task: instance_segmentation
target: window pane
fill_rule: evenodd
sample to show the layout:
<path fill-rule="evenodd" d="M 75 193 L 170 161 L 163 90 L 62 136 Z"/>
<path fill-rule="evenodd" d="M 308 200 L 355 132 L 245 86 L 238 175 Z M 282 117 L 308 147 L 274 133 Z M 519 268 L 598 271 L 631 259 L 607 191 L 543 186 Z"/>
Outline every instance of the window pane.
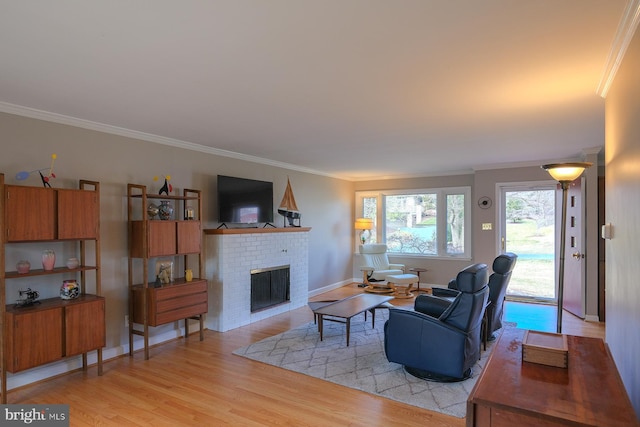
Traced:
<path fill-rule="evenodd" d="M 377 197 L 365 197 L 362 199 L 363 207 L 363 217 L 372 219 L 374 224 L 373 228 L 369 232 L 368 243 L 377 243 L 377 232 L 376 234 L 377 222 L 376 220 L 377 216 Z"/>
<path fill-rule="evenodd" d="M 437 194 L 417 194 L 415 195 L 390 195 L 385 197 L 385 218 L 386 240 L 389 252 L 398 253 L 427 254 L 432 255 L 437 253 Z"/>
<path fill-rule="evenodd" d="M 447 254 L 464 254 L 464 207 L 465 207 L 463 194 L 451 194 L 446 196 L 447 210 L 447 243 L 446 250 Z"/>

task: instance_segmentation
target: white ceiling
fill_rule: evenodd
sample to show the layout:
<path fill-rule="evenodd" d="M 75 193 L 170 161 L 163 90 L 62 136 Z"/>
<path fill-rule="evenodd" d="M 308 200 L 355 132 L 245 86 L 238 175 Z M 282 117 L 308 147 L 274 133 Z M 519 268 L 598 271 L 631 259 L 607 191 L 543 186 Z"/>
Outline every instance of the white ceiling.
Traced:
<path fill-rule="evenodd" d="M 37 1 L 3 0 L 0 9 L 0 110 L 61 121 L 81 119 L 85 125 L 121 132 L 134 131 L 146 139 L 238 156 L 353 180 L 455 173 L 508 164 L 532 164 L 579 157 L 584 150 L 604 145 L 604 100 L 596 91 L 610 69 L 610 54 L 627 8 L 627 0 L 186 0 Z"/>

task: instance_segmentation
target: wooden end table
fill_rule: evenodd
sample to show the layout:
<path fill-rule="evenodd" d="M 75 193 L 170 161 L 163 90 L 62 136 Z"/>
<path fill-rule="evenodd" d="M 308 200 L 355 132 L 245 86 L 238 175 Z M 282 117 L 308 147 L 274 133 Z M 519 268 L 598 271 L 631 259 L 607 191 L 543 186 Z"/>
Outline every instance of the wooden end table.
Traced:
<path fill-rule="evenodd" d="M 418 277 L 417 289 L 415 291 L 418 293 L 422 292 L 429 293 L 428 291 L 420 289 L 420 282 L 421 276 L 420 278 L 421 273 L 429 271 L 428 269 L 417 267 L 413 267 L 415 268 L 410 268 L 409 271 L 415 273 Z"/>

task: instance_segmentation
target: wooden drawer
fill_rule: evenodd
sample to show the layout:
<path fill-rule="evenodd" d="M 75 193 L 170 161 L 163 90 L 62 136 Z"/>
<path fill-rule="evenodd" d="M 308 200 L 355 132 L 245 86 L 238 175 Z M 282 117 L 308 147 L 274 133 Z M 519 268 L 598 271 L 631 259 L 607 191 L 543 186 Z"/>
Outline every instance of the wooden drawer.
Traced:
<path fill-rule="evenodd" d="M 203 279 L 195 279 L 191 282 L 185 282 L 181 280 L 158 288 L 150 287 L 146 289 L 147 295 L 148 324 L 151 326 L 156 326 L 205 313 L 208 311 L 208 304 L 207 281 Z M 133 321 L 140 324 L 144 323 L 143 312 L 143 294 L 145 290 L 142 286 L 136 286 L 133 293 L 134 297 L 134 306 Z"/>

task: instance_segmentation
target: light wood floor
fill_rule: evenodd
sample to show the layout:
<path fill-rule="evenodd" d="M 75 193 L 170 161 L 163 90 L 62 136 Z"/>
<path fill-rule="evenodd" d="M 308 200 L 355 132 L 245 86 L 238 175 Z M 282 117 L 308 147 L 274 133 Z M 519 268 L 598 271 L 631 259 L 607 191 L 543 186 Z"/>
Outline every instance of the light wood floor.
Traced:
<path fill-rule="evenodd" d="M 198 341 L 197 334 L 151 348 L 151 360 L 144 361 L 143 353 L 139 352 L 132 358 L 125 356 L 104 362 L 104 376 L 98 377 L 94 367 L 85 372 L 79 371 L 8 392 L 9 403 L 70 403 L 71 426 L 105 425 L 110 426 L 270 426 L 464 426 L 464 420 L 421 409 L 232 355 L 233 350 L 313 320 L 311 311 L 305 307 L 300 309 L 224 333 L 207 331 L 203 342 Z M 589 324 L 565 314 L 566 333 L 601 337 L 605 333 L 603 324 Z M 362 291 L 353 284 L 313 298 L 315 300 L 340 298 Z M 508 302 L 508 316 L 516 316 L 519 307 Z M 391 302 L 398 305 L 413 304 L 413 300 L 395 300 Z"/>

